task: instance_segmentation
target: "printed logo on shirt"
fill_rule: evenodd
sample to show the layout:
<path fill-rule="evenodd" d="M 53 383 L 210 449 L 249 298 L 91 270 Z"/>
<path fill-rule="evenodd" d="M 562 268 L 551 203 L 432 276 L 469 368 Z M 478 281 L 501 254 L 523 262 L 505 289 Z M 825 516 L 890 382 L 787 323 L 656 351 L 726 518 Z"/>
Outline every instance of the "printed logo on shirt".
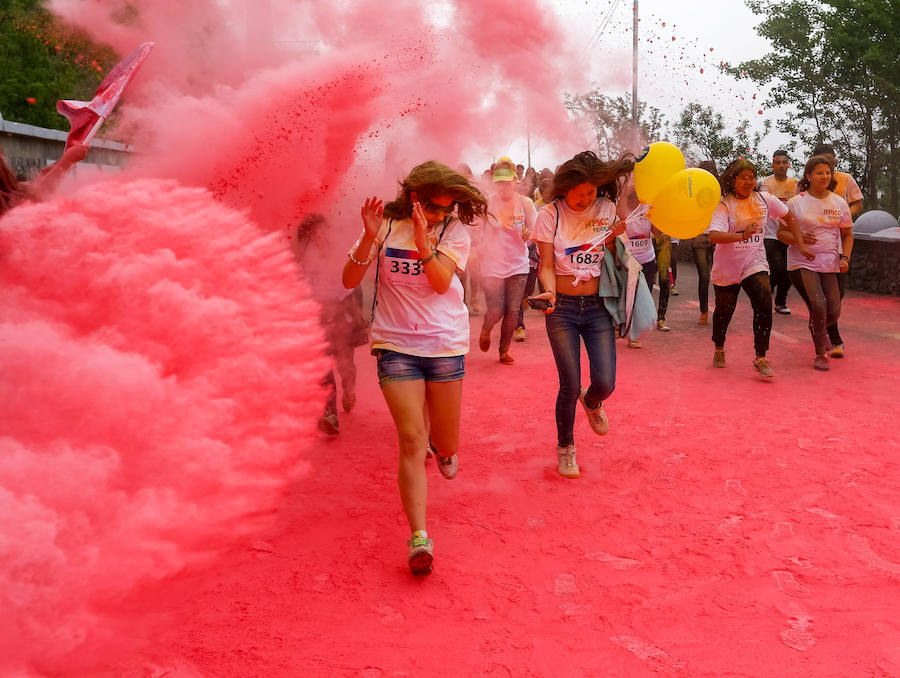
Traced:
<path fill-rule="evenodd" d="M 604 217 L 602 218 L 595 218 L 591 220 L 590 225 L 594 233 L 599 233 L 605 230 L 608 230 L 609 224 L 609 217 Z"/>
<path fill-rule="evenodd" d="M 842 214 L 842 210 L 823 209 L 823 213 L 827 216 L 835 217 L 840 217 Z"/>

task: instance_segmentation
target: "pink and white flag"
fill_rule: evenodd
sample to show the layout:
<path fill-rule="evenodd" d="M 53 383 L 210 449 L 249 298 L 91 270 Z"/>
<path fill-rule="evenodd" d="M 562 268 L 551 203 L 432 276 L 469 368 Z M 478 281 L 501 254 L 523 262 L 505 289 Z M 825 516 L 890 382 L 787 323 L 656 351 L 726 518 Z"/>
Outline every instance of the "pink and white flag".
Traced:
<path fill-rule="evenodd" d="M 66 141 L 66 150 L 75 142 L 88 145 L 104 120 L 110 116 L 123 92 L 155 45 L 155 42 L 146 42 L 115 66 L 104 79 L 97 90 L 93 99 L 89 102 L 73 100 L 61 100 L 57 102 L 57 111 L 70 121 L 71 128 Z"/>

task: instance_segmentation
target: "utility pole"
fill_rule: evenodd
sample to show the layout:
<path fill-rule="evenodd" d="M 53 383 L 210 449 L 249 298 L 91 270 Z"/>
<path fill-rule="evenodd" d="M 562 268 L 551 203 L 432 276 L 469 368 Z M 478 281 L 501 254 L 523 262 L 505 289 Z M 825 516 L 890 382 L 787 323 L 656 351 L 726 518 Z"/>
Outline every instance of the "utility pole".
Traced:
<path fill-rule="evenodd" d="M 633 81 L 632 104 L 632 110 L 633 124 L 636 138 L 638 136 L 639 122 L 638 99 L 638 47 L 639 21 L 638 0 L 633 0 Z"/>
<path fill-rule="evenodd" d="M 530 122 L 530 118 L 526 118 L 527 132 L 527 167 L 532 167 L 531 158 L 531 143 Z"/>

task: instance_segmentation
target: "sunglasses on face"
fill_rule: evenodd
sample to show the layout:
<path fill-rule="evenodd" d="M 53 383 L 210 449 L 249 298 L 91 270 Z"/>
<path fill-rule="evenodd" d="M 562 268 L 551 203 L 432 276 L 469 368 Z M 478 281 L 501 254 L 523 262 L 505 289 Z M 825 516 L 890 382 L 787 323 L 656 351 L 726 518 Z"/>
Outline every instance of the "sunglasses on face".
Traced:
<path fill-rule="evenodd" d="M 447 206 L 438 205 L 426 199 L 422 204 L 424 210 L 432 214 L 438 214 L 447 215 L 453 212 L 456 205 L 456 201 Z"/>

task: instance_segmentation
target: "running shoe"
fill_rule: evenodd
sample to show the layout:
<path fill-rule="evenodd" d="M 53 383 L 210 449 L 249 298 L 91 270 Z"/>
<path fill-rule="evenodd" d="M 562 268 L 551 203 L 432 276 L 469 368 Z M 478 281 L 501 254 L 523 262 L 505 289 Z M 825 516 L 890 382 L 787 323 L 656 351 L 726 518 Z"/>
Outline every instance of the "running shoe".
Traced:
<path fill-rule="evenodd" d="M 443 477 L 449 480 L 456 477 L 458 470 L 458 458 L 457 454 L 447 457 L 440 456 L 435 448 L 430 444 L 428 445 L 435 458 L 440 472 Z"/>
<path fill-rule="evenodd" d="M 526 338 L 526 331 L 524 327 L 518 327 L 515 331 L 513 335 L 513 339 L 518 342 L 523 342 Z"/>
<path fill-rule="evenodd" d="M 499 356 L 499 361 L 501 364 L 510 365 L 514 364 L 515 360 L 507 353 L 501 353 Z"/>
<path fill-rule="evenodd" d="M 409 554 L 408 559 L 409 568 L 414 575 L 423 575 L 428 574 L 432 571 L 433 557 L 433 541 L 429 538 L 418 535 L 414 535 L 408 541 Z"/>
<path fill-rule="evenodd" d="M 356 401 L 356 394 L 355 390 L 345 390 L 342 394 L 342 406 L 345 412 L 349 412 L 355 407 Z"/>
<path fill-rule="evenodd" d="M 483 328 L 479 338 L 479 347 L 482 352 L 486 352 L 490 349 L 491 337 L 490 332 L 486 332 Z"/>
<path fill-rule="evenodd" d="M 822 371 L 826 371 L 830 370 L 829 362 L 827 356 L 823 354 L 821 355 L 817 355 L 814 361 L 814 369 Z"/>
<path fill-rule="evenodd" d="M 774 378 L 774 373 L 766 357 L 756 357 L 753 363 L 754 368 L 758 371 L 761 377 L 765 379 L 770 379 Z"/>
<path fill-rule="evenodd" d="M 671 328 L 666 324 L 665 320 L 659 320 L 656 325 L 656 328 L 658 331 L 667 332 L 671 331 Z"/>
<path fill-rule="evenodd" d="M 726 367 L 725 352 L 724 348 L 716 348 L 714 352 L 713 363 L 714 368 L 722 368 Z"/>
<path fill-rule="evenodd" d="M 830 356 L 834 358 L 844 358 L 844 344 L 842 343 L 834 346 L 831 351 Z"/>
<path fill-rule="evenodd" d="M 642 348 L 642 344 L 640 340 L 634 339 L 629 339 L 628 344 L 629 348 L 636 349 Z"/>
<path fill-rule="evenodd" d="M 674 285 L 670 287 L 670 294 L 673 296 L 679 296 L 680 294 L 676 287 Z"/>
<path fill-rule="evenodd" d="M 321 431 L 332 436 L 339 434 L 340 429 L 338 419 L 336 413 L 328 411 L 323 414 L 318 421 L 317 427 Z"/>
<path fill-rule="evenodd" d="M 791 314 L 791 310 L 785 305 L 775 305 L 774 308 L 775 311 L 780 314 L 789 315 Z"/>
<path fill-rule="evenodd" d="M 708 313 L 701 313 L 698 319 L 697 324 L 702 326 L 708 324 Z"/>
<path fill-rule="evenodd" d="M 585 388 L 580 391 L 579 399 L 587 415 L 592 430 L 598 435 L 606 435 L 609 430 L 609 426 L 608 419 L 603 407 L 602 403 L 595 408 L 590 408 L 586 405 L 585 396 L 587 389 Z"/>
<path fill-rule="evenodd" d="M 558 464 L 558 473 L 563 476 L 569 478 L 576 478 L 580 477 L 580 471 L 576 459 L 576 449 L 574 443 L 565 447 L 561 447 L 557 446 Z"/>

